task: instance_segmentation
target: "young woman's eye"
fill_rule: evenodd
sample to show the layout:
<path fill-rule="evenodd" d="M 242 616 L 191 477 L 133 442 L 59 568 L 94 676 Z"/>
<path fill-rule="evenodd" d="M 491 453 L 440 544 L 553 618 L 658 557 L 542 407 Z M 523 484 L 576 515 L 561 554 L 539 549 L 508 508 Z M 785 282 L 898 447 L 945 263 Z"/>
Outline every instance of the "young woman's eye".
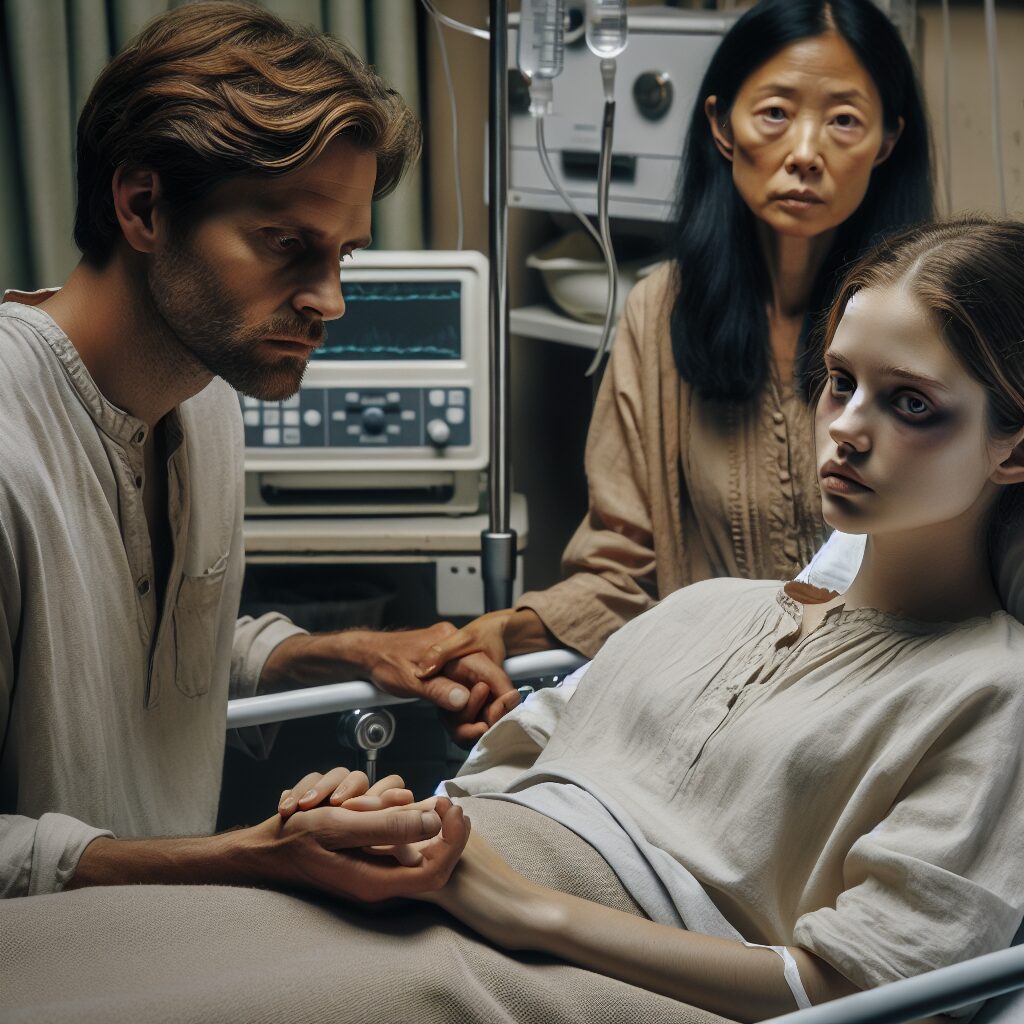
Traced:
<path fill-rule="evenodd" d="M 853 383 L 848 377 L 843 374 L 832 372 L 829 377 L 829 381 L 830 393 L 835 397 L 846 397 L 853 393 L 854 389 Z"/>
<path fill-rule="evenodd" d="M 894 404 L 896 408 L 907 416 L 916 419 L 922 418 L 932 411 L 926 400 L 919 395 L 911 393 L 902 393 L 896 397 Z"/>

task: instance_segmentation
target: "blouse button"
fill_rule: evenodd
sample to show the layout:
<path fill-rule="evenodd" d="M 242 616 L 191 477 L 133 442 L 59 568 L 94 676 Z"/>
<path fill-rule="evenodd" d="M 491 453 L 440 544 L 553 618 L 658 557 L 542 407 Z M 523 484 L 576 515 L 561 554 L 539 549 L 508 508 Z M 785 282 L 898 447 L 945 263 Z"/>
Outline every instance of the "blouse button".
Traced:
<path fill-rule="evenodd" d="M 151 582 L 149 577 L 144 576 L 137 581 L 137 591 L 139 595 L 144 597 L 150 592 L 151 586 Z"/>

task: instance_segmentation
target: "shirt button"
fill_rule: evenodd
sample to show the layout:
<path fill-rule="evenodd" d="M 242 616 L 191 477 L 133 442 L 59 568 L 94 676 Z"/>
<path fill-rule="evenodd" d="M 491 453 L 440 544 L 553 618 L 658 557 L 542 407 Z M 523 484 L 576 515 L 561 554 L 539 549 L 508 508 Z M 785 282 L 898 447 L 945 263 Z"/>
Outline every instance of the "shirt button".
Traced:
<path fill-rule="evenodd" d="M 149 577 L 141 577 L 137 583 L 137 590 L 140 596 L 145 596 L 150 592 L 151 586 L 151 582 Z"/>
<path fill-rule="evenodd" d="M 772 419 L 775 424 L 782 424 L 784 421 L 784 415 L 780 412 L 774 412 L 772 415 Z"/>

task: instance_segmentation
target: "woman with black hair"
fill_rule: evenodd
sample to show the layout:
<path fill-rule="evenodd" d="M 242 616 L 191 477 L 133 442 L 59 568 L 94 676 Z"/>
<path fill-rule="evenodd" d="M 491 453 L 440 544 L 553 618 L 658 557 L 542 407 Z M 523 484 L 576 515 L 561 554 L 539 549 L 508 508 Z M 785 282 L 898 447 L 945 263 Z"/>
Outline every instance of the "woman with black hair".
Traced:
<path fill-rule="evenodd" d="M 525 594 L 515 608 L 483 615 L 424 654 L 425 676 L 457 656 L 482 649 L 498 662 L 507 655 L 566 645 L 592 657 L 614 630 L 683 585 L 714 577 L 793 578 L 825 538 L 811 451 L 806 367 L 816 363 L 815 327 L 834 296 L 841 270 L 880 237 L 933 216 L 929 131 L 911 61 L 895 28 L 870 0 L 760 0 L 725 36 L 704 77 L 689 128 L 670 262 L 632 290 L 593 413 L 586 454 L 590 509 L 564 553 L 565 580 L 544 591 Z M 461 717 L 467 730 L 488 695 L 480 684 Z"/>

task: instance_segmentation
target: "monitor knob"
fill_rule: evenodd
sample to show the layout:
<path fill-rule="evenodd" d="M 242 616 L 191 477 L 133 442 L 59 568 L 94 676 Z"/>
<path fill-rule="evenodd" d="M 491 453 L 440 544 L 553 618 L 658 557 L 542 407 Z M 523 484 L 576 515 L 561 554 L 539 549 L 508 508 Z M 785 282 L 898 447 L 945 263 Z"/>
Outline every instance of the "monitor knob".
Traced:
<path fill-rule="evenodd" d="M 385 415 L 383 410 L 379 407 L 368 407 L 363 412 L 363 426 L 366 433 L 375 435 L 383 432 L 385 425 Z"/>
<path fill-rule="evenodd" d="M 445 447 L 449 442 L 451 435 L 451 430 L 447 422 L 441 419 L 433 419 L 428 422 L 426 426 L 427 433 L 430 440 L 436 447 L 441 448 Z"/>
<path fill-rule="evenodd" d="M 639 75 L 633 85 L 633 97 L 641 115 L 648 120 L 659 120 L 667 114 L 673 99 L 673 85 L 667 74 L 659 71 L 648 71 Z"/>

